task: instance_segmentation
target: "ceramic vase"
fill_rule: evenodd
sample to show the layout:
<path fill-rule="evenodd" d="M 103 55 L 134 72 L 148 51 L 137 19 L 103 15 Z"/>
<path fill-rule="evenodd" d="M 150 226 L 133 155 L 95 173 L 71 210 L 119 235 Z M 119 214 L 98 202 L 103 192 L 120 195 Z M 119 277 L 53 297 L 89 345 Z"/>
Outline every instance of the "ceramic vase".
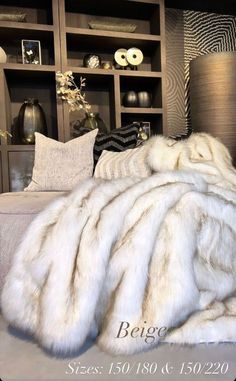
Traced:
<path fill-rule="evenodd" d="M 123 98 L 123 106 L 128 107 L 137 107 L 138 105 L 138 97 L 136 92 L 134 91 L 129 91 L 126 93 L 125 94 Z"/>
<path fill-rule="evenodd" d="M 140 91 L 140 93 L 139 91 L 137 95 L 138 97 L 138 106 L 142 108 L 150 108 L 152 103 L 152 98 L 150 93 L 146 91 Z"/>
<path fill-rule="evenodd" d="M 20 109 L 18 116 L 19 136 L 22 143 L 27 144 L 35 144 L 35 132 L 38 132 L 47 135 L 47 129 L 46 120 L 44 112 L 37 99 L 27 99 L 23 104 Z"/>
<path fill-rule="evenodd" d="M 81 127 L 85 127 L 87 128 L 94 129 L 98 128 L 99 132 L 105 133 L 106 135 L 107 131 L 107 128 L 104 122 L 100 116 L 99 113 L 88 112 L 83 120 L 81 121 L 80 126 Z"/>

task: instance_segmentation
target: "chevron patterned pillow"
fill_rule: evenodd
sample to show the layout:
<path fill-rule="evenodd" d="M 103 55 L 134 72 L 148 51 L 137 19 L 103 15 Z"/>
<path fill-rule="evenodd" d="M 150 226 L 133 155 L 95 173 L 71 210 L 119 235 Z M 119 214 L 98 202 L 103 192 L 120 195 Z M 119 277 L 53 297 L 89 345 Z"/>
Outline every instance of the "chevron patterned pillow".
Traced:
<path fill-rule="evenodd" d="M 132 123 L 132 124 L 112 130 L 108 134 L 100 133 L 97 134 L 94 146 L 94 164 L 96 165 L 100 156 L 101 156 L 103 150 L 117 152 L 119 152 L 136 147 L 137 143 L 137 140 L 139 125 L 138 123 Z M 91 131 L 91 129 L 83 127 L 79 127 L 79 123 L 75 122 L 73 126 L 73 136 L 76 137 L 83 135 Z"/>

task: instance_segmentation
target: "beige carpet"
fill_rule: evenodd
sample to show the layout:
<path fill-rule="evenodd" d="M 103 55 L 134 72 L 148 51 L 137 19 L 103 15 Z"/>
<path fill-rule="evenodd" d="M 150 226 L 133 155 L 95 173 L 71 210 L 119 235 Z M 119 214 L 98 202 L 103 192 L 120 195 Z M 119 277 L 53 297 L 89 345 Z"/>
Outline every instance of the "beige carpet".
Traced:
<path fill-rule="evenodd" d="M 101 352 L 95 344 L 89 343 L 78 353 L 70 358 L 54 358 L 45 352 L 40 348 L 29 338 L 19 332 L 8 328 L 0 315 L 0 378 L 2 381 L 11 380 L 71 380 L 129 380 L 173 380 L 177 381 L 194 379 L 200 381 L 212 380 L 223 381 L 233 381 L 236 377 L 236 344 L 222 344 L 200 345 L 191 347 L 171 345 L 161 345 L 155 350 L 133 356 L 115 357 L 110 356 Z M 226 375 L 204 375 L 188 376 L 179 374 L 183 362 L 188 363 L 189 361 L 195 363 L 200 362 L 203 366 L 206 362 L 219 363 L 229 363 L 229 369 Z M 128 366 L 133 367 L 129 375 L 121 375 L 117 376 L 109 374 L 109 370 L 112 364 L 116 365 L 119 361 L 123 363 L 125 372 Z M 152 365 L 153 373 L 157 367 L 155 376 L 150 375 L 136 374 L 138 367 L 145 366 L 145 361 Z M 171 375 L 162 375 L 162 370 L 167 362 L 174 368 Z M 81 373 L 86 371 L 94 372 L 95 368 L 88 367 L 97 367 L 98 374 L 75 374 L 75 367 L 78 366 Z M 74 375 L 66 373 L 71 373 L 73 368 Z M 216 369 L 216 364 L 212 369 Z"/>

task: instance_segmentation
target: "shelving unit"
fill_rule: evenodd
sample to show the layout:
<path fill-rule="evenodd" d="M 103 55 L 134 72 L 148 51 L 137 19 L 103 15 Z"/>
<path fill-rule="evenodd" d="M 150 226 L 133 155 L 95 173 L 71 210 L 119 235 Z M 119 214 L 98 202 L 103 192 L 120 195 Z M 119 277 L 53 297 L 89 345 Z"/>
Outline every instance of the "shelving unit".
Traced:
<path fill-rule="evenodd" d="M 165 43 L 164 0 L 113 0 L 111 5 L 109 0 L 42 0 L 36 3 L 31 0 L 0 0 L 0 11 L 21 11 L 27 15 L 27 22 L 12 22 L 0 21 L 0 33 L 1 45 L 8 55 L 8 62 L 0 65 L 0 91 L 3 95 L 0 99 L 0 129 L 10 132 L 14 135 L 6 141 L 2 138 L 0 148 L 0 192 L 23 190 L 30 180 L 34 158 L 34 146 L 22 145 L 17 137 L 16 120 L 21 105 L 26 98 L 37 98 L 42 105 L 46 115 L 49 136 L 60 141 L 69 141 L 72 137 L 71 124 L 74 120 L 83 118 L 83 114 L 73 113 L 69 114 L 67 106 L 58 101 L 56 97 L 55 74 L 57 70 L 63 71 L 72 70 L 75 75 L 75 79 L 78 83 L 81 76 L 86 78 L 86 96 L 94 112 L 98 112 L 110 130 L 133 121 L 149 121 L 153 132 L 166 133 L 165 92 Z M 103 61 L 113 61 L 114 52 L 121 47 L 127 48 L 134 47 L 140 48 L 144 54 L 144 60 L 137 71 L 93 69 L 83 68 L 83 56 L 88 53 L 97 53 L 101 56 Z M 134 23 L 138 26 L 135 33 L 124 33 L 89 29 L 88 21 L 95 18 L 101 20 L 126 21 Z M 21 39 L 31 39 L 40 40 L 42 52 L 42 65 L 23 65 L 21 58 Z M 153 97 L 153 108 L 126 108 L 122 106 L 122 98 L 125 92 L 133 89 L 137 91 L 146 90 L 151 92 Z"/>
<path fill-rule="evenodd" d="M 58 0 L 42 0 L 37 3 L 27 0 L 0 0 L 0 11 L 21 12 L 26 14 L 26 22 L 16 22 L 0 21 L 0 29 L 1 45 L 7 54 L 9 60 L 4 64 L 0 64 L 0 89 L 2 96 L 0 99 L 0 129 L 11 133 L 13 137 L 6 140 L 1 139 L 0 152 L 1 161 L 0 178 L 0 192 L 23 190 L 30 181 L 34 159 L 34 146 L 21 145 L 17 137 L 16 119 L 21 105 L 26 98 L 37 98 L 42 105 L 46 115 L 49 136 L 64 141 L 63 109 L 61 104 L 57 103 L 56 97 L 55 80 L 55 74 L 61 67 Z M 41 44 L 42 60 L 42 65 L 30 65 L 22 64 L 21 45 L 21 39 L 31 39 L 40 40 Z"/>
<path fill-rule="evenodd" d="M 86 77 L 86 92 L 87 100 L 91 102 L 93 111 L 98 111 L 110 130 L 133 121 L 150 121 L 152 132 L 166 133 L 165 102 L 165 39 L 164 16 L 164 0 L 145 0 L 141 1 L 125 0 L 114 0 L 111 6 L 108 0 L 82 0 L 75 2 L 68 0 L 61 0 L 59 9 L 60 19 L 62 66 L 62 71 L 71 70 L 78 76 Z M 137 71 L 127 70 L 115 70 L 93 69 L 83 67 L 83 57 L 89 53 L 99 54 L 103 61 L 113 62 L 114 52 L 120 48 L 130 48 L 136 47 L 141 49 L 144 55 L 144 60 Z M 150 91 L 153 96 L 153 108 L 126 108 L 122 106 L 122 99 L 125 92 L 130 90 L 143 90 Z M 128 21 L 137 25 L 136 33 L 129 33 L 89 29 L 89 21 L 95 18 L 101 21 L 105 20 L 116 21 Z M 66 128 L 66 140 L 71 139 L 71 131 L 68 127 L 78 115 L 68 113 L 68 109 L 64 105 L 64 121 Z M 100 99 L 100 103 L 94 109 L 94 99 Z M 104 102 L 110 106 L 107 110 L 104 106 Z"/>

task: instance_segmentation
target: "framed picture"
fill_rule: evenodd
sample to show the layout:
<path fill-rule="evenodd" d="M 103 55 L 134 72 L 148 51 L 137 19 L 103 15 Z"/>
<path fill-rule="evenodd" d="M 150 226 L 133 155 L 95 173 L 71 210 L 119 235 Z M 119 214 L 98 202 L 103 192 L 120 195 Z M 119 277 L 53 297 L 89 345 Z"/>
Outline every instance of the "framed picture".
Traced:
<path fill-rule="evenodd" d="M 141 122 L 140 125 L 141 123 L 141 127 L 146 134 L 148 139 L 151 137 L 151 131 L 150 122 Z"/>
<path fill-rule="evenodd" d="M 138 142 L 140 144 L 141 144 L 145 141 L 149 139 L 151 135 L 151 129 L 150 122 L 145 122 L 141 121 L 143 122 L 135 122 L 133 123 L 138 123 L 139 125 Z"/>
<path fill-rule="evenodd" d="M 21 41 L 22 47 L 22 58 L 23 64 L 42 64 L 41 53 L 41 46 L 40 41 L 36 40 L 23 40 Z"/>

